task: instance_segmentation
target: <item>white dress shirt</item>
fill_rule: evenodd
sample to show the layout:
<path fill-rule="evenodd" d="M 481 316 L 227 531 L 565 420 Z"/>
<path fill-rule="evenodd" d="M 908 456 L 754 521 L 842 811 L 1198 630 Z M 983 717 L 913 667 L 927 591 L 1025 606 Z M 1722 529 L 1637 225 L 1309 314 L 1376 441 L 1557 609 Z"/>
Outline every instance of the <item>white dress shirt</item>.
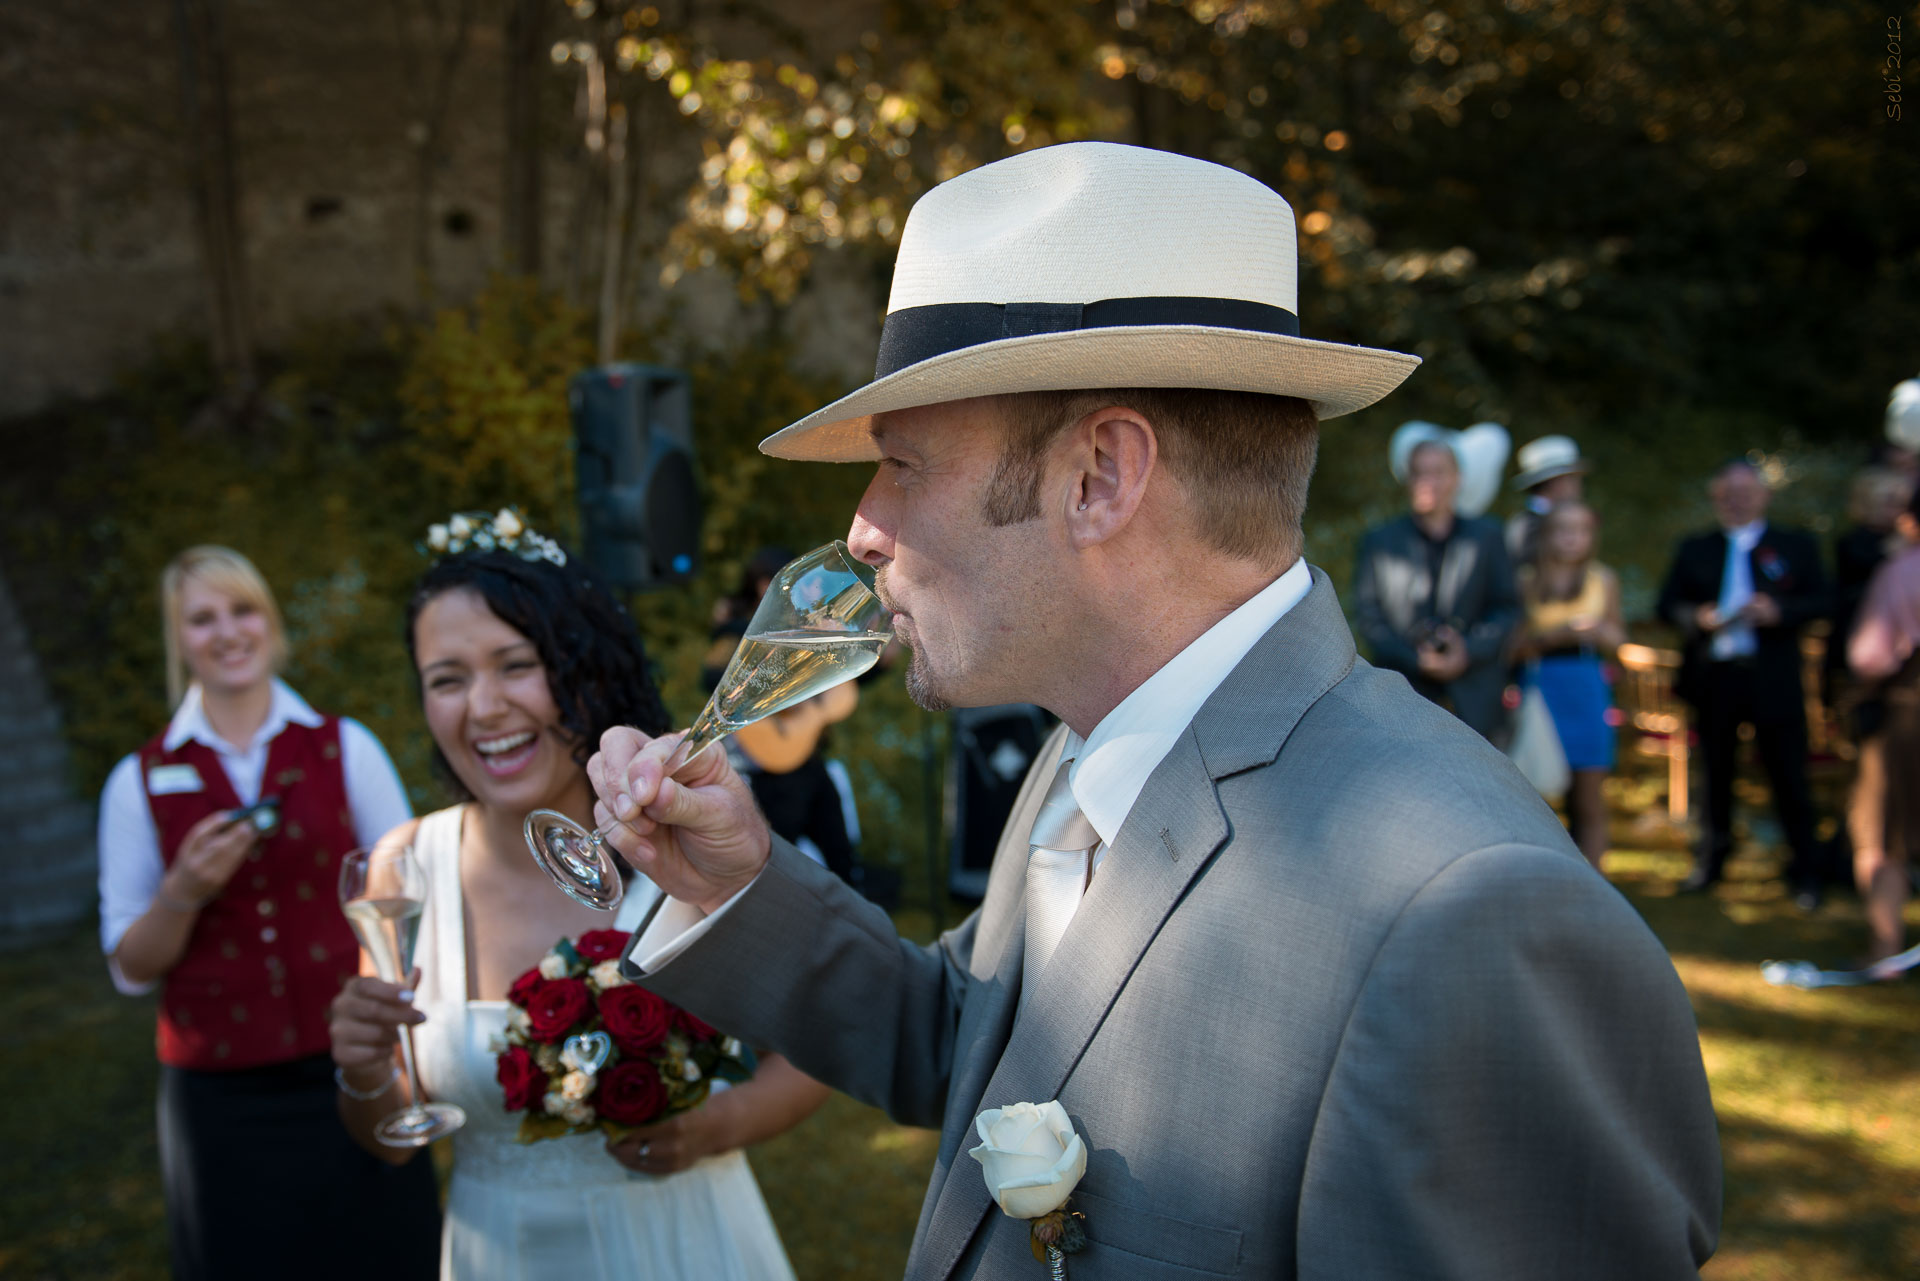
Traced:
<path fill-rule="evenodd" d="M 1181 736 L 1197 712 L 1254 644 L 1309 592 L 1312 578 L 1303 558 L 1212 627 L 1139 685 L 1100 721 L 1084 740 L 1070 731 L 1062 756 L 1074 758 L 1068 777 L 1075 800 L 1101 839 L 1093 854 L 1092 866 L 1096 871 L 1151 774 Z M 697 908 L 668 898 L 631 954 L 643 971 L 658 969 L 693 944 L 745 889 L 704 919 Z"/>
<path fill-rule="evenodd" d="M 1717 610 L 1724 620 L 1749 604 L 1754 594 L 1750 558 L 1767 526 L 1763 519 L 1726 531 L 1728 546 Z M 1713 660 L 1725 660 L 1753 655 L 1757 650 L 1757 637 L 1752 625 L 1744 620 L 1721 627 L 1712 637 L 1710 650 Z"/>
<path fill-rule="evenodd" d="M 101 946 L 109 959 L 131 924 L 147 912 L 158 895 L 165 868 L 137 752 L 124 757 L 112 771 L 102 792 L 98 829 Z M 191 687 L 169 724 L 162 745 L 171 752 L 193 739 L 215 752 L 242 805 L 258 801 L 270 743 L 289 723 L 316 728 L 324 719 L 282 681 L 274 680 L 268 715 L 250 743 L 238 747 L 222 739 L 207 721 L 198 684 Z M 340 719 L 341 763 L 356 840 L 368 849 L 388 831 L 411 817 L 411 809 L 399 777 L 379 740 L 357 721 Z M 129 995 L 143 992 L 155 985 L 129 983 L 108 960 L 116 987 Z"/>

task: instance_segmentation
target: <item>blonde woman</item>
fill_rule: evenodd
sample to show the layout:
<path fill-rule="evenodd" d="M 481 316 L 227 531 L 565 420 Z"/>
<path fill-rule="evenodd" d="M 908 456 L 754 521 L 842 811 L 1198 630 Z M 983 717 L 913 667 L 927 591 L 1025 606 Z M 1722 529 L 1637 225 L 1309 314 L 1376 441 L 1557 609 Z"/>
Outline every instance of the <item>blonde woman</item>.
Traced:
<path fill-rule="evenodd" d="M 1603 670 L 1625 639 L 1617 575 L 1597 560 L 1598 520 L 1592 508 L 1572 500 L 1555 506 L 1540 518 L 1533 561 L 1519 571 L 1520 591 L 1527 616 L 1517 642 L 1518 656 L 1527 662 L 1528 680 L 1539 687 L 1552 716 L 1572 774 L 1566 804 L 1573 837 L 1590 864 L 1599 869 L 1608 844 L 1608 819 L 1602 787 L 1615 762 L 1615 741 L 1611 695 Z"/>
<path fill-rule="evenodd" d="M 276 676 L 286 657 L 285 633 L 271 590 L 250 560 L 230 549 L 200 545 L 178 555 L 162 573 L 161 596 L 172 718 L 160 733 L 116 765 L 103 792 L 99 827 L 101 939 L 116 986 L 132 995 L 158 987 L 159 1140 L 175 1278 L 273 1275 L 364 1275 L 430 1275 L 438 1248 L 437 1213 L 429 1168 L 392 1169 L 356 1147 L 337 1121 L 326 1005 L 358 964 L 358 948 L 336 902 L 340 857 L 410 816 L 404 790 L 382 745 L 358 723 L 317 712 Z"/>

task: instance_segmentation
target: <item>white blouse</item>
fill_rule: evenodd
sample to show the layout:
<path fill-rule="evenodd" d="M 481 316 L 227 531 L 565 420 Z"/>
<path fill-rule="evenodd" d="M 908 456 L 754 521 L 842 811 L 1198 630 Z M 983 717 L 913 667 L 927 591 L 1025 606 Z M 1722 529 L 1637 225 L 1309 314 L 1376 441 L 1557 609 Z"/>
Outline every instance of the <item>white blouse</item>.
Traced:
<path fill-rule="evenodd" d="M 117 989 L 129 995 L 141 994 L 155 985 L 128 982 L 109 959 L 129 927 L 149 910 L 158 894 L 165 869 L 136 751 L 123 758 L 110 774 L 101 797 L 98 832 L 101 946 Z M 214 732 L 205 714 L 198 685 L 193 685 L 170 721 L 162 745 L 171 752 L 193 739 L 214 751 L 243 806 L 258 801 L 270 743 L 289 723 L 318 728 L 324 719 L 287 685 L 275 679 L 268 716 L 249 744 L 236 747 Z M 359 723 L 343 716 L 339 721 L 344 781 L 356 839 L 368 849 L 385 833 L 411 818 L 411 809 L 397 771 L 377 738 Z"/>

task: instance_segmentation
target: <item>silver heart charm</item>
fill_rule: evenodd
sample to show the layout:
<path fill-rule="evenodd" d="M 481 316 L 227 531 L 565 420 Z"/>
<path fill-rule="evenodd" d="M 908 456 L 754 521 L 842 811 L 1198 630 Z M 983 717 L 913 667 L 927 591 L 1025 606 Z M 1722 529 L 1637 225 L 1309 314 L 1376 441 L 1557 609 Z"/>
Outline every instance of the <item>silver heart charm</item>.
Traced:
<path fill-rule="evenodd" d="M 603 1030 L 589 1033 L 571 1035 L 563 1044 L 564 1056 L 571 1059 L 577 1070 L 589 1076 L 595 1075 L 611 1055 L 613 1046 L 609 1034 Z"/>

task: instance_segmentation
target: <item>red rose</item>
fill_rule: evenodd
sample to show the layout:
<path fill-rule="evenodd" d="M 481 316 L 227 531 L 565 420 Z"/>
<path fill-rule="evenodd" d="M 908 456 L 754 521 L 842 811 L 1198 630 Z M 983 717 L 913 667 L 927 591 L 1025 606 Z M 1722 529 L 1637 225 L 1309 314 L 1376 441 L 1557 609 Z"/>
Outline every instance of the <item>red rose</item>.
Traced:
<path fill-rule="evenodd" d="M 628 983 L 601 993 L 600 1012 L 606 1030 L 623 1053 L 631 1055 L 643 1055 L 657 1048 L 665 1039 L 671 1029 L 672 1008 L 662 998 L 643 988 Z"/>
<path fill-rule="evenodd" d="M 696 1042 L 713 1038 L 719 1035 L 717 1029 L 685 1010 L 676 1008 L 673 1014 L 674 1025 Z"/>
<path fill-rule="evenodd" d="M 507 992 L 507 1000 L 512 1004 L 527 1008 L 535 991 L 546 981 L 536 967 L 523 973 L 514 980 Z"/>
<path fill-rule="evenodd" d="M 527 1007 L 530 1023 L 529 1033 L 533 1039 L 548 1043 L 561 1041 L 575 1025 L 588 1015 L 592 1007 L 592 995 L 585 982 L 575 977 L 543 981 L 532 993 Z"/>
<path fill-rule="evenodd" d="M 543 1098 L 548 1083 L 547 1076 L 537 1065 L 531 1053 L 525 1047 L 515 1046 L 502 1053 L 497 1060 L 497 1080 L 503 1088 L 505 1109 L 509 1111 L 525 1110 Z"/>
<path fill-rule="evenodd" d="M 593 1105 L 602 1119 L 625 1125 L 644 1125 L 657 1119 L 664 1110 L 667 1100 L 666 1088 L 654 1067 L 645 1060 L 629 1058 L 621 1061 L 601 1074 Z"/>
<path fill-rule="evenodd" d="M 625 949 L 630 935 L 625 931 L 607 929 L 584 932 L 575 943 L 575 950 L 585 964 L 590 967 L 601 962 L 618 958 Z"/>

